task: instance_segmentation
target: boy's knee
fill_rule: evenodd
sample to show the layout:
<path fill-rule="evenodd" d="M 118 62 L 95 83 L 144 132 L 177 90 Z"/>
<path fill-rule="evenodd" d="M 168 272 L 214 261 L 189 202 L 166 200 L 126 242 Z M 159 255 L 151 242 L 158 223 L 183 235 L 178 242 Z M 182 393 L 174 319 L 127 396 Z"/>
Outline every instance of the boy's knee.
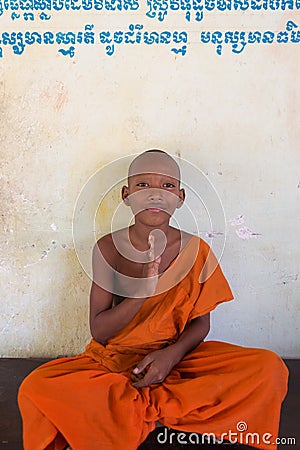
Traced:
<path fill-rule="evenodd" d="M 289 372 L 286 366 L 280 356 L 274 352 L 270 350 L 264 349 L 258 349 L 257 360 L 258 369 L 260 369 L 261 373 L 265 375 L 269 383 L 273 382 L 278 385 L 278 381 L 287 382 Z"/>
<path fill-rule="evenodd" d="M 279 355 L 272 351 L 267 349 L 257 349 L 259 361 L 261 362 L 259 363 L 265 365 L 263 366 L 273 367 L 275 368 L 283 365 L 283 362 Z"/>
<path fill-rule="evenodd" d="M 37 368 L 29 374 L 24 378 L 19 387 L 18 392 L 18 398 L 31 392 L 36 390 L 37 386 L 41 380 L 42 378 Z"/>

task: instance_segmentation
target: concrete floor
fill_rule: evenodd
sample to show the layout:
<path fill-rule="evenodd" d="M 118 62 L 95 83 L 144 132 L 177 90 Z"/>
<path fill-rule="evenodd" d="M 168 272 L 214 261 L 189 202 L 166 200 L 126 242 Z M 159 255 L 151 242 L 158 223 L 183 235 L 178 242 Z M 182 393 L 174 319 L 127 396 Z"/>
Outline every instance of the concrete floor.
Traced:
<path fill-rule="evenodd" d="M 17 405 L 17 394 L 18 388 L 21 382 L 33 369 L 46 361 L 45 359 L 26 359 L 4 358 L 0 360 L 0 450 L 22 450 L 22 436 L 21 420 Z M 297 440 L 295 445 L 286 445 L 282 444 L 278 446 L 278 450 L 300 449 L 300 360 L 285 360 L 290 371 L 289 388 L 288 394 L 283 404 L 282 408 L 280 430 L 279 437 L 293 437 Z M 154 450 L 158 449 L 171 450 L 195 450 L 199 445 L 177 444 L 162 444 L 158 443 L 157 438 L 158 433 L 164 432 L 164 427 L 160 427 L 152 432 L 138 450 Z M 228 449 L 228 445 L 215 445 L 201 444 L 201 450 L 206 450 L 213 447 L 217 450 Z M 239 445 L 234 445 L 234 450 L 249 449 L 250 447 Z"/>

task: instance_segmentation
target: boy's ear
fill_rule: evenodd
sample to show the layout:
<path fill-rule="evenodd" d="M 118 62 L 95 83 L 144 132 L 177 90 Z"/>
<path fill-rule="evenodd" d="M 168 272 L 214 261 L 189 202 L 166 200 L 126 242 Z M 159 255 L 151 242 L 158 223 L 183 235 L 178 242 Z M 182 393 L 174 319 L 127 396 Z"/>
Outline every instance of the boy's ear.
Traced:
<path fill-rule="evenodd" d="M 182 189 L 180 189 L 179 193 L 179 197 L 178 201 L 177 208 L 180 208 L 184 202 L 185 198 L 185 191 L 182 187 Z"/>
<path fill-rule="evenodd" d="M 126 205 L 128 206 L 129 205 L 128 194 L 129 196 L 128 188 L 127 186 L 123 186 L 122 188 L 122 192 L 121 193 L 122 199 L 125 204 Z"/>

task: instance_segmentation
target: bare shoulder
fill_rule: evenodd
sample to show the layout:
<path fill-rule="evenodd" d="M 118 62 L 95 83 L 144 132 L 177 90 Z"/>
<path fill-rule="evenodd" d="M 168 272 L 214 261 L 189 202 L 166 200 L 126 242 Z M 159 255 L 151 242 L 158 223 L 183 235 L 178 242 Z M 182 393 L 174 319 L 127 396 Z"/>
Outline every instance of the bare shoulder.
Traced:
<path fill-rule="evenodd" d="M 115 266 L 115 264 L 117 256 L 117 252 L 112 235 L 111 233 L 110 233 L 106 235 L 97 240 L 97 241 L 94 246 L 93 250 L 93 254 L 94 258 L 100 251 L 101 256 L 103 256 L 107 263 L 108 263 L 112 266 Z"/>
<path fill-rule="evenodd" d="M 196 236 L 187 232 L 180 230 L 181 236 L 181 248 L 183 249 L 191 240 L 196 238 Z"/>
<path fill-rule="evenodd" d="M 112 267 L 116 267 L 117 263 L 121 256 L 126 254 L 130 256 L 132 249 L 132 245 L 129 238 L 129 228 L 125 228 L 113 232 L 106 235 L 100 238 L 96 243 L 94 247 L 94 253 L 96 250 L 100 250 L 101 254 L 105 259 Z"/>

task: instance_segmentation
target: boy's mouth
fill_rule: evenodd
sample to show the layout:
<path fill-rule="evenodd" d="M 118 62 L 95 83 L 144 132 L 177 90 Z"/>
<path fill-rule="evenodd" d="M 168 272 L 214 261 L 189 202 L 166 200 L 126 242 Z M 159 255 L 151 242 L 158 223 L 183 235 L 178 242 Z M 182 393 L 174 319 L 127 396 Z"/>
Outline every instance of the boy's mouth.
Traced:
<path fill-rule="evenodd" d="M 149 206 L 144 209 L 154 213 L 164 212 L 165 210 L 164 208 L 159 206 L 153 205 L 154 206 Z"/>
<path fill-rule="evenodd" d="M 147 208 L 147 210 L 151 212 L 158 213 L 163 211 L 163 209 L 151 207 L 152 208 Z"/>

